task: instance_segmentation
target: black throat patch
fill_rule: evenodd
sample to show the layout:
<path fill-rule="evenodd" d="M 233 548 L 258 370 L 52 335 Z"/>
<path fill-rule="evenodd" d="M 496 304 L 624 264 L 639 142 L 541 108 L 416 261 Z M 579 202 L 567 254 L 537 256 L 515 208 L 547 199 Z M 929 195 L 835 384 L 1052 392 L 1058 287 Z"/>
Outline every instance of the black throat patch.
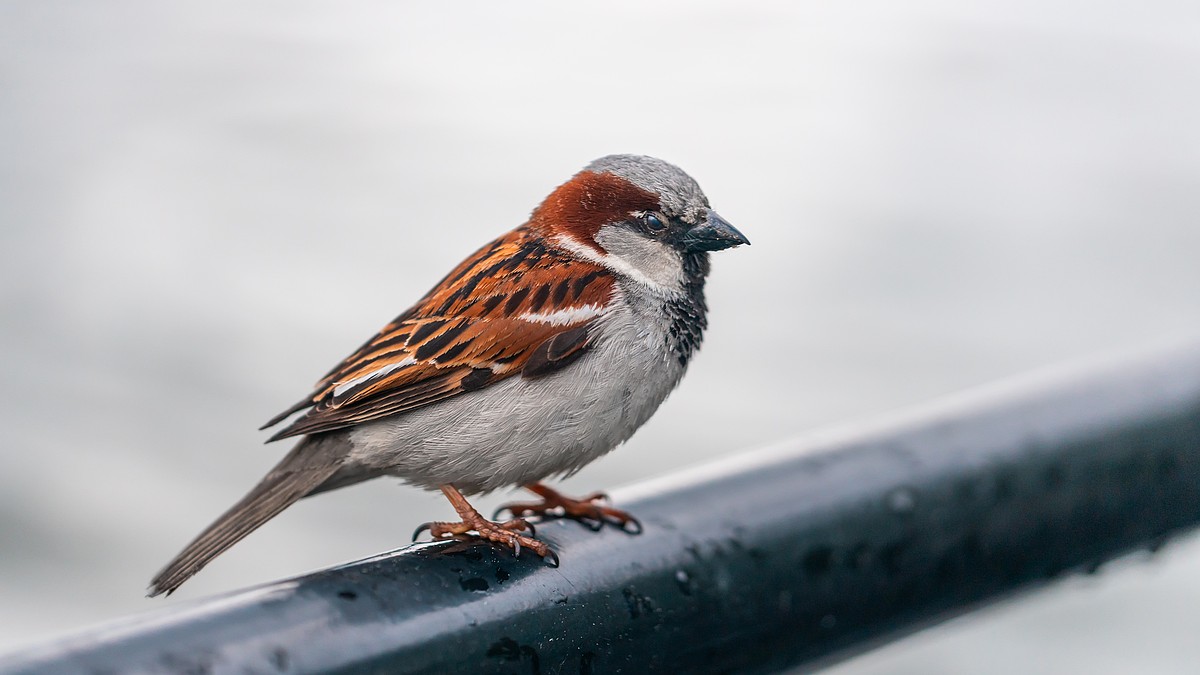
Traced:
<path fill-rule="evenodd" d="M 670 346 L 681 364 L 686 366 L 691 356 L 700 346 L 707 323 L 707 308 L 704 295 L 705 280 L 710 268 L 709 258 L 707 252 L 692 252 L 684 255 L 683 266 L 686 279 L 684 286 L 685 294 L 668 302 L 667 312 L 670 322 L 669 334 Z"/>

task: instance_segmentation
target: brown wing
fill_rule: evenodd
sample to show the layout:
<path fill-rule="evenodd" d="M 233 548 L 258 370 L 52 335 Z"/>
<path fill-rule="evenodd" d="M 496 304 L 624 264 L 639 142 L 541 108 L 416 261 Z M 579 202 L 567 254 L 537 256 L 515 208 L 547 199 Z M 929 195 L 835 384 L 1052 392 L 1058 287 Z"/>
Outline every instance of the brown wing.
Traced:
<path fill-rule="evenodd" d="M 311 395 L 271 420 L 264 429 L 307 407 L 308 412 L 271 437 L 269 441 L 343 428 L 422 407 L 485 386 L 520 373 L 531 378 L 565 366 L 584 353 L 592 337 L 594 320 L 607 304 L 613 289 L 613 277 L 603 268 L 546 247 L 539 235 L 521 227 L 484 247 L 462 263 L 418 302 L 325 376 Z"/>

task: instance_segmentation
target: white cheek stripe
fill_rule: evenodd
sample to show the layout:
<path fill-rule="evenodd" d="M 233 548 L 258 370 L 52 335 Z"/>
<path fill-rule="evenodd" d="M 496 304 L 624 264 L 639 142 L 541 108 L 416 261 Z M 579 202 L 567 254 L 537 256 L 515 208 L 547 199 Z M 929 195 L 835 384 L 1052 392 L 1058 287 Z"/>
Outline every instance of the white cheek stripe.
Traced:
<path fill-rule="evenodd" d="M 594 304 L 562 309 L 551 312 L 529 312 L 522 314 L 518 318 L 526 321 L 557 326 L 566 325 L 587 320 L 597 316 L 601 313 L 601 306 Z"/>
<path fill-rule="evenodd" d="M 398 362 L 383 367 L 365 375 L 342 382 L 337 384 L 333 391 L 334 397 L 339 396 L 354 387 L 370 380 L 384 376 L 399 369 L 416 363 L 416 359 L 410 356 L 405 358 Z"/>
<path fill-rule="evenodd" d="M 671 293 L 670 289 L 655 281 L 640 270 L 620 258 L 607 254 L 601 254 L 591 247 L 581 244 L 568 236 L 559 234 L 553 239 L 556 243 L 582 259 L 604 266 L 613 271 L 630 278 L 648 287 L 661 293 Z"/>

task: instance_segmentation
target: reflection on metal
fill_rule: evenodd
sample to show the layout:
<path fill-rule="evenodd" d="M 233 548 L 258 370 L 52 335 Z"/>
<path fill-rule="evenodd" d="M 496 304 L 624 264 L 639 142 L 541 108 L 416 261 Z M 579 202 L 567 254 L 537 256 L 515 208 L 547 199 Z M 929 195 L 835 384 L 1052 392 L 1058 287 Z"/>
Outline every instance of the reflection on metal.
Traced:
<path fill-rule="evenodd" d="M 993 600 L 1076 571 L 1090 571 L 1114 556 L 1141 548 L 1152 549 L 1200 520 L 1200 349 L 1189 348 L 1110 365 L 1021 380 L 861 428 L 811 437 L 626 490 L 615 496 L 644 522 L 645 534 L 633 537 L 613 528 L 596 533 L 569 522 L 545 523 L 537 531 L 561 553 L 562 567 L 553 570 L 528 552 L 517 560 L 486 545 L 447 543 L 419 545 L 297 579 L 166 610 L 0 659 L 0 673 L 261 673 L 294 672 L 449 673 L 770 672 L 794 666 L 828 663 Z"/>

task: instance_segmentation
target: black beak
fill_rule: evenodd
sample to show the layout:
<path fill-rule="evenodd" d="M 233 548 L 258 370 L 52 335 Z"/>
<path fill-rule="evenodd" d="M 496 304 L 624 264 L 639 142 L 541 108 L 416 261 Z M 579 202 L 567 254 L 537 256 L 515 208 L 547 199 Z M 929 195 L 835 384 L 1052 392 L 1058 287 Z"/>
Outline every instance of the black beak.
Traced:
<path fill-rule="evenodd" d="M 706 222 L 693 227 L 684 235 L 683 242 L 688 251 L 715 251 L 750 243 L 748 239 L 732 225 L 719 216 L 715 211 L 709 210 Z"/>

